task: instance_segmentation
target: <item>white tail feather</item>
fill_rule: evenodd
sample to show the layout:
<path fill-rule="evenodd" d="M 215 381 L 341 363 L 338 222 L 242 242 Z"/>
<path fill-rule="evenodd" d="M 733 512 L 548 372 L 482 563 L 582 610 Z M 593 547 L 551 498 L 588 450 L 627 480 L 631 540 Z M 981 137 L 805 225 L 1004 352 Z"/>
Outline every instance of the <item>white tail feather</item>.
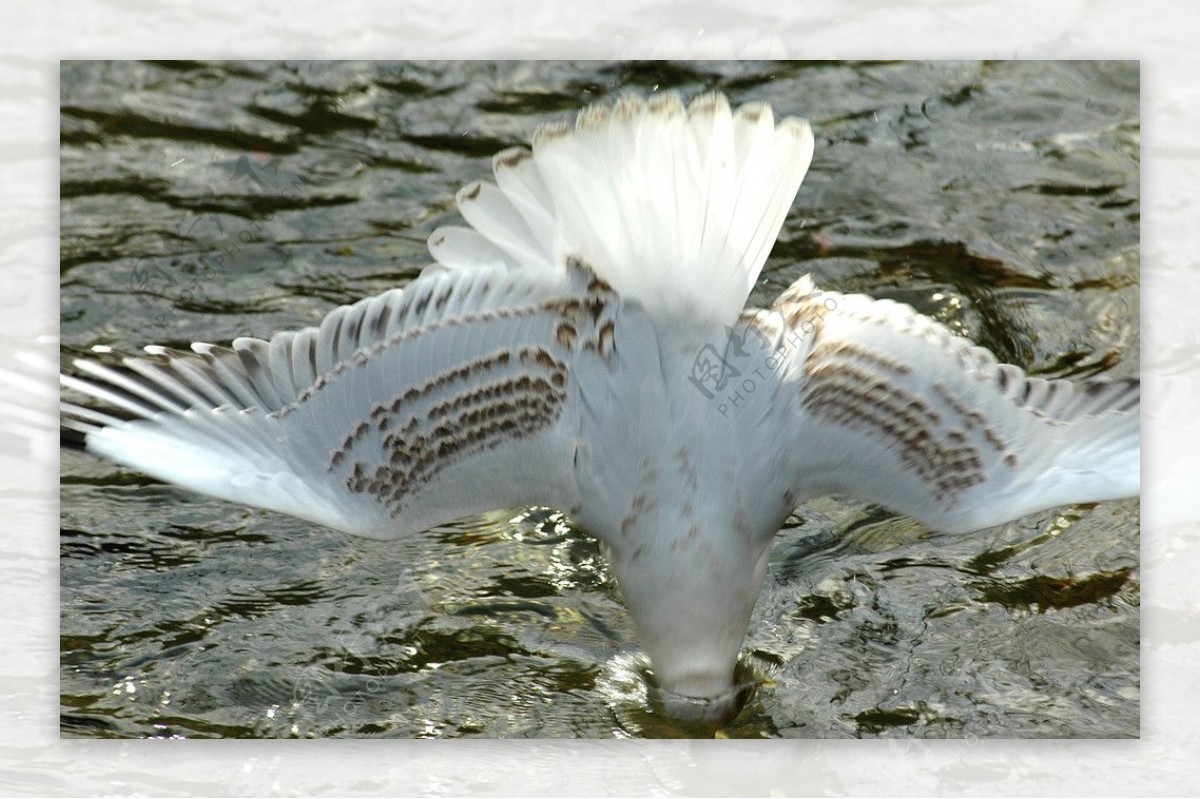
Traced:
<path fill-rule="evenodd" d="M 517 148 L 500 153 L 492 162 L 497 184 L 478 182 L 465 187 L 456 197 L 461 213 L 472 229 L 439 228 L 428 244 L 436 261 L 451 269 L 502 261 L 511 269 L 561 270 L 571 256 L 581 259 L 625 298 L 638 301 L 656 317 L 728 325 L 741 310 L 766 260 L 813 156 L 813 137 L 808 123 L 791 117 L 776 125 L 769 106 L 750 103 L 733 112 L 721 95 L 704 95 L 685 107 L 676 95 L 666 92 L 649 101 L 624 96 L 612 106 L 593 105 L 580 113 L 573 128 L 563 123 L 543 127 L 534 135 L 532 152 Z"/>

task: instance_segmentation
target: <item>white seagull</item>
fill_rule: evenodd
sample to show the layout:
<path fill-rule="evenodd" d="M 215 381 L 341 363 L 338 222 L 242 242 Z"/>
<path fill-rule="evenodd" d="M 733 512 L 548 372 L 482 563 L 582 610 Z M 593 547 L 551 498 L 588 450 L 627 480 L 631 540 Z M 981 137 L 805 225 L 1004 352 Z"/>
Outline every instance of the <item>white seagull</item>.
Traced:
<path fill-rule="evenodd" d="M 316 327 L 218 346 L 196 342 L 189 353 L 147 346 L 144 355 L 77 360 L 61 383 L 113 406 L 109 411 L 64 402 L 64 426 L 84 434 L 86 450 L 188 489 L 364 536 L 392 539 L 491 509 L 525 506 L 555 507 L 602 543 L 672 716 L 725 718 L 739 706 L 734 670 L 776 532 L 799 502 L 833 492 L 876 503 L 942 531 L 974 531 L 1062 504 L 1132 497 L 1139 492 L 1139 381 L 1035 379 L 903 304 L 819 290 L 804 276 L 765 310 L 743 308 L 811 162 L 814 142 L 808 122 L 790 117 L 778 123 L 763 103 L 732 108 L 721 95 L 704 95 L 687 106 L 670 93 L 588 107 L 570 124 L 542 126 L 527 148 L 506 149 L 493 159 L 495 182 L 475 181 L 456 195 L 466 227 L 439 228 L 428 241 L 435 264 L 409 285 L 330 312 Z"/>

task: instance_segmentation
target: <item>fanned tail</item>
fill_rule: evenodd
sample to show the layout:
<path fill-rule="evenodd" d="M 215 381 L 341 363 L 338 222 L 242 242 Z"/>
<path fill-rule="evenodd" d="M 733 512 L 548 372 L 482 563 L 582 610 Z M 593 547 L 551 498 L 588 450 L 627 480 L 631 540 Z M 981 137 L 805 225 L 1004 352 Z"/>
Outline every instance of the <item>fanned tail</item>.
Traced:
<path fill-rule="evenodd" d="M 448 227 L 435 231 L 428 245 L 437 262 L 450 269 L 504 262 L 510 269 L 561 271 L 569 258 L 580 258 L 626 299 L 637 300 L 652 316 L 724 325 L 736 319 L 768 256 L 813 156 L 813 136 L 807 121 L 789 117 L 777 124 L 768 105 L 747 103 L 734 112 L 721 94 L 702 95 L 686 107 L 674 93 L 663 93 L 646 102 L 627 95 L 611 106 L 596 104 L 581 112 L 573 126 L 563 123 L 542 127 L 534 137 L 532 151 L 517 147 L 498 154 L 492 163 L 497 183 L 474 182 L 457 194 L 458 207 L 471 229 Z"/>

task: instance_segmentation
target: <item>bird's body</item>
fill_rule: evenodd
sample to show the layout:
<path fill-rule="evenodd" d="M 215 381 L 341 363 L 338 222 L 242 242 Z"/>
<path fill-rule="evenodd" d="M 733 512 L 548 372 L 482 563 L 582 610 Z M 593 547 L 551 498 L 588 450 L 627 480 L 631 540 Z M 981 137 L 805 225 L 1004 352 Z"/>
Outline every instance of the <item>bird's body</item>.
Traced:
<path fill-rule="evenodd" d="M 670 95 L 584 110 L 575 126 L 542 129 L 530 150 L 508 150 L 495 158 L 496 185 L 475 182 L 459 193 L 459 207 L 471 228 L 439 229 L 429 242 L 438 265 L 409 286 L 333 312 L 315 328 L 181 353 L 148 347 L 147 356 L 80 362 L 64 384 L 115 405 L 133 420 L 69 404 L 66 415 L 93 452 L 209 495 L 279 511 L 357 534 L 389 539 L 494 507 L 554 506 L 601 541 L 664 692 L 680 701 L 667 707 L 682 717 L 694 701 L 728 709 L 738 654 L 763 576 L 773 535 L 799 502 L 823 493 L 853 494 L 951 532 L 980 529 L 1058 504 L 1132 496 L 1138 492 L 1137 381 L 1073 383 L 1033 379 L 901 304 L 827 292 L 801 278 L 767 310 L 742 310 L 811 159 L 813 140 L 807 124 L 790 118 L 777 125 L 765 106 L 746 106 L 734 113 L 720 96 L 701 97 L 688 108 Z"/>

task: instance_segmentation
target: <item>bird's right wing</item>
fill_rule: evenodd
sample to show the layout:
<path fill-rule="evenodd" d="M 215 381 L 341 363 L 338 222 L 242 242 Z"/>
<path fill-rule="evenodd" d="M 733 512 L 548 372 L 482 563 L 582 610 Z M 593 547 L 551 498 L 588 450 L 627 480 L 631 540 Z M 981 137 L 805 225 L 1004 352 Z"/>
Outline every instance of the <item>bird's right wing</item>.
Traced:
<path fill-rule="evenodd" d="M 826 493 L 846 494 L 888 507 L 944 531 L 967 531 L 992 526 L 1058 505 L 1137 496 L 1139 489 L 1139 384 L 1136 379 L 1071 382 L 1027 377 L 1017 366 L 999 363 L 991 353 L 901 303 L 817 290 L 805 277 L 783 294 L 770 312 L 758 312 L 757 323 L 783 352 L 777 404 L 783 406 L 794 499 Z"/>
<path fill-rule="evenodd" d="M 622 302 L 584 266 L 576 264 L 557 274 L 512 271 L 496 265 L 426 275 L 407 287 L 334 310 L 317 327 L 274 335 L 270 341 L 240 338 L 229 348 L 196 343 L 190 353 L 147 347 L 147 355 L 76 360 L 76 374 L 62 376 L 64 386 L 104 402 L 110 410 L 66 402 L 63 425 L 83 433 L 87 450 L 162 479 L 215 497 L 278 511 L 355 534 L 389 538 L 490 509 L 539 504 L 569 509 L 576 504 L 578 491 L 572 466 L 579 433 L 581 383 L 602 395 L 605 382 L 618 380 L 622 364 L 646 350 L 645 342 L 626 342 L 646 327 L 620 324 Z"/>

